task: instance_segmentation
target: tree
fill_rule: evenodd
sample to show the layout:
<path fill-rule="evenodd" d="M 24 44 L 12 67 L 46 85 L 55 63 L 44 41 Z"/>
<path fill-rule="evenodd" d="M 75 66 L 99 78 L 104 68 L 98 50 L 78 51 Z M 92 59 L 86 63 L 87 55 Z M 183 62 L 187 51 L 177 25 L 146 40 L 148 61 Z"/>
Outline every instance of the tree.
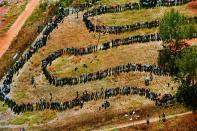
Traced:
<path fill-rule="evenodd" d="M 182 52 L 177 58 L 175 62 L 176 66 L 177 67 L 179 72 L 178 74 L 179 78 L 182 78 L 180 79 L 188 81 L 188 84 L 192 84 L 196 83 L 193 81 L 197 80 L 197 46 L 191 46 L 189 47 L 184 49 Z"/>
<path fill-rule="evenodd" d="M 175 62 L 176 57 L 174 55 L 170 50 L 171 49 L 165 48 L 160 50 L 159 49 L 158 63 L 159 65 L 164 67 L 168 68 L 170 73 L 173 74 L 177 74 L 178 71 L 176 65 L 174 64 Z"/>
<path fill-rule="evenodd" d="M 195 32 L 195 28 L 193 22 L 189 21 L 191 22 L 188 21 L 187 17 L 181 14 L 177 11 L 173 9 L 169 12 L 165 13 L 163 18 L 161 19 L 159 28 L 161 36 L 162 39 L 165 44 L 173 44 L 177 49 L 181 45 L 181 41 L 185 39 L 191 38 L 193 33 Z"/>
<path fill-rule="evenodd" d="M 195 25 L 191 18 L 190 21 L 187 17 L 181 14 L 177 11 L 173 9 L 169 12 L 165 13 L 163 17 L 160 21 L 159 29 L 160 31 L 161 38 L 163 41 L 163 46 L 164 48 L 159 52 L 158 63 L 163 66 L 170 69 L 171 73 L 176 74 L 177 72 L 177 68 L 175 64 L 176 57 L 180 54 L 182 50 L 188 46 L 188 44 L 184 42 L 186 38 L 187 39 L 192 38 L 193 34 L 196 32 L 197 28 L 196 23 Z"/>
<path fill-rule="evenodd" d="M 188 107 L 194 111 L 197 110 L 197 84 L 195 85 L 190 86 L 184 83 L 178 88 L 178 90 L 176 96 L 179 102 L 183 103 L 184 105 Z"/>

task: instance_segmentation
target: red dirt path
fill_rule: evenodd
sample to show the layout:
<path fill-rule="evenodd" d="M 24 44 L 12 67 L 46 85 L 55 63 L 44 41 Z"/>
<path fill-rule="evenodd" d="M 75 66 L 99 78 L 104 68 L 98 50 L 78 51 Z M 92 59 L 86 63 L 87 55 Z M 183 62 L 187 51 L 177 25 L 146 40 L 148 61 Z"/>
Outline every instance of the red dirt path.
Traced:
<path fill-rule="evenodd" d="M 194 15 L 197 15 L 197 0 L 190 2 L 187 7 L 189 9 L 193 12 Z"/>
<path fill-rule="evenodd" d="M 25 9 L 17 19 L 15 22 L 5 34 L 1 37 L 0 38 L 0 57 L 2 57 L 2 56 L 6 51 L 9 47 L 12 41 L 17 35 L 20 30 L 29 16 L 30 16 L 37 5 L 39 4 L 39 0 L 30 0 Z"/>
<path fill-rule="evenodd" d="M 189 40 L 187 40 L 186 43 L 190 45 L 197 45 L 197 38 Z"/>

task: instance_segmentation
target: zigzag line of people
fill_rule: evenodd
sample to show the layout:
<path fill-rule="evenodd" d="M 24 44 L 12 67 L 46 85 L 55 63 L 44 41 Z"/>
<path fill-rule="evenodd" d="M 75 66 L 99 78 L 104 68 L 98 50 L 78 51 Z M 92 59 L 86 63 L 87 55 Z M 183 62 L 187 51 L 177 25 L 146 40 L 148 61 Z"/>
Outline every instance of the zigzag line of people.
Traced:
<path fill-rule="evenodd" d="M 34 45 L 33 45 L 26 51 L 24 53 L 21 57 L 21 58 L 16 61 L 9 69 L 7 73 L 3 79 L 3 84 L 1 88 L 0 86 L 0 100 L 5 102 L 8 106 L 13 112 L 18 114 L 27 111 L 40 110 L 49 109 L 60 110 L 67 109 L 71 107 L 82 105 L 81 103 L 82 103 L 88 100 L 93 100 L 91 99 L 85 99 L 84 96 L 88 95 L 88 93 L 87 92 L 83 93 L 83 97 L 81 95 L 80 99 L 76 100 L 76 98 L 70 101 L 68 101 L 63 104 L 60 102 L 54 102 L 50 101 L 49 103 L 43 98 L 41 98 L 39 102 L 33 103 L 29 103 L 19 104 L 17 103 L 9 97 L 9 93 L 10 93 L 13 76 L 13 75 L 17 73 L 32 56 L 35 53 L 42 47 L 46 45 L 46 42 L 49 35 L 58 25 L 66 16 L 70 15 L 70 12 L 75 13 L 76 13 L 76 9 L 75 11 L 69 9 L 65 9 L 62 7 L 60 7 L 57 14 L 52 18 L 56 18 L 50 20 L 44 29 L 42 33 L 42 37 L 41 37 L 36 41 Z M 167 100 L 161 99 L 159 99 L 159 93 L 158 95 L 143 88 L 142 89 L 134 87 L 129 87 L 137 94 L 145 95 L 147 97 L 151 97 L 149 98 L 158 102 L 155 103 L 162 103 L 162 101 L 166 101 L 166 102 L 172 98 L 174 97 L 170 95 L 165 95 L 169 97 L 164 98 Z M 93 0 L 93 4 L 83 5 L 79 8 L 77 10 L 81 11 L 85 9 L 87 5 L 87 7 L 90 7 L 96 2 L 100 0 Z M 112 94 L 108 96 L 112 96 L 119 93 L 112 93 Z M 132 92 L 130 89 L 130 94 L 132 94 Z M 139 64 L 138 66 L 137 65 L 139 71 Z M 96 94 L 94 98 L 96 98 Z M 110 89 L 113 90 L 115 89 Z M 114 92 L 116 91 L 111 91 Z"/>
<path fill-rule="evenodd" d="M 135 71 L 146 72 L 150 72 L 156 75 L 170 75 L 170 73 L 168 69 L 164 67 L 148 64 L 136 64 L 128 63 L 128 64 L 115 67 L 106 69 L 101 71 L 93 72 L 95 73 L 83 74 L 77 78 L 77 76 L 73 77 L 58 78 L 50 74 L 51 73 L 47 70 L 47 66 L 52 64 L 52 62 L 56 59 L 60 57 L 65 53 L 75 55 L 85 55 L 90 54 L 97 51 L 105 50 L 123 45 L 127 45 L 139 42 L 140 43 L 148 42 L 153 41 L 160 41 L 161 39 L 160 35 L 157 33 L 153 34 L 149 34 L 132 36 L 131 36 L 124 39 L 116 39 L 109 42 L 106 42 L 102 44 L 87 47 L 83 48 L 67 48 L 61 49 L 52 53 L 46 58 L 42 61 L 42 70 L 46 78 L 49 82 L 49 83 L 54 85 L 56 86 L 71 85 L 75 85 L 81 83 L 85 83 L 89 81 L 99 80 L 108 76 L 109 76 L 125 72 Z M 194 34 L 193 38 L 197 38 L 197 33 L 195 34 Z"/>
<path fill-rule="evenodd" d="M 73 14 L 79 11 L 85 10 L 87 8 L 92 7 L 97 1 L 101 1 L 99 0 L 92 0 L 92 3 L 88 4 L 84 4 L 80 5 L 77 9 L 75 8 L 64 8 L 60 5 L 58 10 L 54 16 L 55 17 L 52 17 L 46 25 L 41 34 L 42 36 L 38 39 L 36 41 L 33 45 L 31 45 L 29 49 L 26 50 L 23 54 L 8 70 L 6 74 L 2 80 L 3 85 L 1 86 L 0 87 L 0 100 L 5 102 L 8 106 L 10 109 L 12 106 L 12 111 L 17 114 L 16 110 L 21 109 L 17 112 L 22 112 L 22 109 L 27 109 L 26 111 L 29 111 L 30 107 L 34 106 L 33 105 L 33 103 L 23 104 L 18 104 L 13 100 L 9 97 L 10 89 L 11 91 L 11 86 L 14 74 L 16 74 L 24 65 L 39 49 L 46 45 L 46 42 L 49 35 L 58 25 L 58 23 L 62 22 L 63 19 L 71 14 Z M 28 106 L 28 109 L 27 108 Z"/>
<path fill-rule="evenodd" d="M 94 23 L 89 20 L 89 17 L 92 17 L 105 14 L 108 13 L 116 13 L 125 11 L 130 10 L 137 10 L 141 8 L 147 7 L 148 8 L 153 8 L 157 6 L 164 6 L 168 5 L 169 6 L 185 4 L 186 3 L 190 1 L 177 0 L 179 1 L 169 1 L 171 2 L 164 1 L 160 1 L 154 0 L 156 1 L 152 3 L 152 1 L 146 3 L 142 2 L 138 3 L 128 3 L 121 5 L 119 5 L 101 6 L 95 9 L 93 9 L 84 13 L 83 18 L 83 20 L 87 28 L 90 32 L 96 32 L 113 34 L 124 33 L 122 32 L 132 31 L 144 28 L 151 28 L 158 27 L 159 25 L 159 20 L 148 21 L 140 23 L 141 22 L 129 25 L 114 26 L 98 25 L 94 25 Z M 189 22 L 193 20 L 197 22 L 197 17 L 193 17 L 195 18 L 189 18 Z"/>
<path fill-rule="evenodd" d="M 170 94 L 166 94 L 162 96 L 160 95 L 162 94 L 155 93 L 151 91 L 150 90 L 150 89 L 125 86 L 123 87 L 109 88 L 104 90 L 102 87 L 100 91 L 90 92 L 89 92 L 85 90 L 82 94 L 83 95 L 79 95 L 79 92 L 76 92 L 76 96 L 74 99 L 63 102 L 52 101 L 52 97 L 50 100 L 51 101 L 47 101 L 43 98 L 41 98 L 38 102 L 34 103 L 20 104 L 18 104 L 14 101 L 8 98 L 1 93 L 0 96 L 0 100 L 1 100 L 5 101 L 5 105 L 6 103 L 14 113 L 19 114 L 28 111 L 42 111 L 48 109 L 61 111 L 66 110 L 79 106 L 80 106 L 82 109 L 85 102 L 102 99 L 106 99 L 120 95 L 126 96 L 133 95 L 138 95 L 143 96 L 148 99 L 156 103 L 155 104 L 155 105 L 160 106 L 174 103 L 175 101 L 176 103 L 176 97 L 175 97 Z M 106 109 L 109 105 L 105 104 L 102 107 Z"/>
<path fill-rule="evenodd" d="M 150 72 L 156 75 L 169 75 L 169 71 L 166 68 L 159 66 L 148 64 L 135 64 L 129 63 L 125 65 L 121 65 L 116 67 L 110 68 L 100 71 L 98 71 L 94 73 L 84 74 L 78 77 L 77 76 L 73 77 L 58 78 L 50 74 L 51 73 L 47 70 L 47 66 L 52 64 L 53 63 L 51 62 L 60 57 L 65 53 L 76 55 L 84 55 L 92 53 L 101 50 L 105 50 L 123 45 L 126 45 L 131 44 L 137 42 L 143 42 L 156 41 L 161 40 L 160 36 L 156 33 L 157 34 L 150 34 L 142 36 L 138 35 L 139 36 L 132 36 L 125 39 L 120 39 L 112 40 L 111 42 L 107 42 L 99 45 L 91 46 L 84 48 L 77 49 L 75 48 L 69 48 L 61 49 L 49 55 L 46 59 L 42 60 L 42 69 L 45 76 L 49 83 L 54 85 L 56 86 L 71 85 L 75 85 L 81 83 L 85 83 L 89 81 L 98 80 L 102 79 L 106 77 L 125 72 L 138 71 L 143 72 L 141 71 Z"/>

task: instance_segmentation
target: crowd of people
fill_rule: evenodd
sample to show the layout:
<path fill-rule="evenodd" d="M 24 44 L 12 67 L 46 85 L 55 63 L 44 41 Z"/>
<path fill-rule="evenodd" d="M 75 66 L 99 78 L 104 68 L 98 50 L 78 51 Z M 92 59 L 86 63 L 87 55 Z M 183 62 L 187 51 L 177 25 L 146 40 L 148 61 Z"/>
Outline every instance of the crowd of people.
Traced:
<path fill-rule="evenodd" d="M 27 49 L 19 59 L 15 61 L 15 63 L 11 66 L 3 79 L 3 83 L 1 87 L 0 88 L 0 100 L 5 102 L 11 109 L 13 112 L 18 113 L 26 111 L 32 111 L 33 109 L 33 104 L 27 103 L 29 104 L 18 104 L 9 97 L 9 93 L 10 93 L 13 76 L 15 74 L 19 72 L 19 71 L 24 65 L 32 56 L 35 53 L 42 47 L 46 45 L 46 42 L 50 34 L 54 29 L 58 27 L 58 23 L 62 22 L 63 18 L 71 14 L 76 13 L 76 9 L 73 13 L 73 8 L 72 10 L 68 8 L 66 9 L 60 6 L 57 12 L 56 13 L 49 21 L 46 25 L 41 34 L 43 35 L 38 39 L 37 39 L 35 43 L 31 45 L 29 49 Z M 96 2 L 100 0 L 92 0 L 92 4 L 82 5 L 79 7 L 77 7 L 81 10 L 86 8 L 86 6 L 89 7 Z"/>
<path fill-rule="evenodd" d="M 5 101 L 5 105 L 6 103 L 10 108 L 11 110 L 17 114 L 19 114 L 28 111 L 42 111 L 48 109 L 54 110 L 61 111 L 73 108 L 78 106 L 81 108 L 83 108 L 85 102 L 94 101 L 102 99 L 106 101 L 102 105 L 102 107 L 106 109 L 110 104 L 107 100 L 108 99 L 111 97 L 114 97 L 120 95 L 125 96 L 134 95 L 138 95 L 143 96 L 148 99 L 155 102 L 156 105 L 160 106 L 166 104 L 175 102 L 175 97 L 170 94 L 164 94 L 161 98 L 161 94 L 155 93 L 146 88 L 141 88 L 125 86 L 124 87 L 120 87 L 110 88 L 105 89 L 101 88 L 100 91 L 90 92 L 86 91 L 86 90 L 80 94 L 78 93 L 80 92 L 76 92 L 76 97 L 72 99 L 69 101 L 62 102 L 52 101 L 47 101 L 43 96 L 38 102 L 34 103 L 28 103 L 18 104 L 12 100 L 6 97 L 1 97 L 5 94 L 0 94 L 0 99 Z"/>
<path fill-rule="evenodd" d="M 191 1 L 192 0 L 140 0 L 140 4 L 142 7 L 149 8 L 159 6 L 168 6 L 177 5 L 181 5 Z"/>
<path fill-rule="evenodd" d="M 5 102 L 12 111 L 17 114 L 28 111 L 41 110 L 49 109 L 56 110 L 63 110 L 72 108 L 79 105 L 82 109 L 84 103 L 91 100 L 98 99 L 100 95 L 95 95 L 102 93 L 100 92 L 91 93 L 91 96 L 86 90 L 81 96 L 77 95 L 77 97 L 72 100 L 64 102 L 60 102 L 46 101 L 45 98 L 41 98 L 38 102 L 33 103 L 29 103 L 19 104 L 12 100 L 9 95 L 11 88 L 12 80 L 15 73 L 16 75 L 24 65 L 32 56 L 34 54 L 42 47 L 46 45 L 46 42 L 50 34 L 54 29 L 58 27 L 58 23 L 62 22 L 65 16 L 71 15 L 69 12 L 76 13 L 62 7 L 60 7 L 56 15 L 52 17 L 45 27 L 42 32 L 42 36 L 32 45 L 24 53 L 9 69 L 7 73 L 3 79 L 3 84 L 0 88 L 0 100 Z M 79 77 L 72 78 L 64 78 L 64 80 L 51 76 L 47 69 L 47 65 L 52 63 L 53 60 L 61 56 L 65 52 L 70 53 L 75 55 L 79 55 L 91 53 L 98 50 L 104 50 L 113 47 L 118 47 L 116 46 L 137 42 L 146 42 L 154 40 L 160 40 L 159 34 L 150 34 L 152 35 L 147 35 L 130 37 L 126 39 L 119 39 L 96 46 L 92 46 L 87 48 L 78 49 L 70 48 L 66 48 L 62 50 L 57 51 L 49 56 L 44 60 L 42 62 L 42 68 L 43 72 L 50 83 L 56 85 L 56 86 L 61 85 L 67 84 L 72 85 L 78 83 L 86 82 L 92 80 L 101 79 L 109 75 L 117 74 L 122 72 L 137 71 L 148 71 L 158 75 L 168 75 L 167 71 L 160 67 L 154 65 L 142 64 L 130 64 L 119 66 L 101 71 L 95 73 L 85 74 Z M 152 100 L 157 101 L 156 103 L 162 103 L 172 99 L 174 97 L 170 95 L 165 95 L 168 97 L 163 97 L 159 100 L 158 95 L 150 91 L 147 91 L 147 89 L 139 89 L 135 87 L 124 87 L 117 89 L 119 88 L 105 90 L 103 94 L 103 98 L 106 99 L 113 96 L 120 94 L 128 95 L 131 94 L 136 94 L 143 95 Z M 92 0 L 92 4 L 88 4 L 79 6 L 79 11 L 83 10 L 87 7 L 90 7 L 93 3 L 100 0 Z M 138 4 L 128 4 L 128 8 L 139 8 Z M 119 7 L 114 9 L 123 10 Z"/>
<path fill-rule="evenodd" d="M 170 75 L 169 71 L 166 68 L 154 65 L 148 64 L 135 64 L 129 63 L 125 65 L 122 65 L 110 68 L 92 73 L 83 74 L 79 76 L 67 77 L 61 78 L 53 76 L 48 70 L 47 67 L 48 65 L 52 64 L 52 61 L 61 56 L 62 56 L 63 52 L 63 50 L 59 50 L 50 55 L 44 60 L 42 62 L 42 67 L 43 73 L 50 84 L 52 84 L 56 86 L 71 85 L 75 85 L 81 83 L 85 83 L 89 81 L 100 80 L 106 77 L 111 76 L 116 74 L 125 73 L 132 72 L 130 71 L 150 72 L 156 75 L 164 76 L 166 75 Z"/>
<path fill-rule="evenodd" d="M 47 65 L 52 63 L 52 61 L 61 56 L 65 53 L 66 53 L 74 55 L 84 55 L 88 54 L 101 50 L 105 50 L 116 47 L 123 45 L 127 45 L 139 42 L 140 43 L 154 41 L 160 41 L 161 39 L 160 35 L 157 33 L 153 34 L 148 34 L 142 35 L 130 36 L 126 38 L 122 39 L 118 39 L 112 40 L 108 42 L 106 42 L 102 44 L 95 45 L 82 48 L 67 48 L 61 49 L 50 54 L 47 58 L 42 61 L 42 66 L 44 67 L 48 66 Z"/>
<path fill-rule="evenodd" d="M 126 45 L 131 44 L 137 42 L 143 42 L 156 41 L 161 40 L 160 35 L 156 33 L 157 34 L 154 34 L 131 36 L 127 38 L 123 39 L 118 39 L 103 43 L 103 44 L 96 45 L 83 48 L 66 48 L 58 50 L 52 53 L 46 58 L 42 61 L 42 70 L 46 78 L 49 82 L 49 83 L 54 85 L 56 86 L 71 85 L 75 85 L 81 83 L 85 83 L 89 81 L 101 79 L 106 77 L 109 76 L 125 72 L 136 71 L 140 71 L 151 72 L 156 75 L 169 75 L 169 71 L 163 67 L 155 66 L 157 65 L 145 64 L 136 64 L 128 63 L 128 64 L 115 67 L 100 71 L 94 72 L 95 73 L 84 74 L 80 76 L 60 78 L 54 76 L 48 71 L 47 67 L 52 64 L 52 62 L 56 59 L 60 57 L 65 53 L 75 55 L 84 55 L 89 54 L 95 52 L 99 50 L 105 50 L 123 45 Z"/>
<path fill-rule="evenodd" d="M 57 26 L 57 24 L 61 22 L 66 15 L 68 15 L 68 10 L 63 9 L 65 8 L 60 7 L 57 14 L 48 22 L 42 33 L 42 36 L 38 39 L 36 41 L 29 49 L 27 49 L 21 57 L 20 59 L 16 60 L 16 61 L 9 69 L 3 81 L 3 85 L 0 89 L 0 99 L 6 103 L 11 109 L 13 112 L 17 113 L 25 111 L 29 111 L 33 109 L 32 106 L 32 104 L 18 104 L 9 97 L 9 93 L 11 89 L 11 85 L 13 77 L 13 75 L 17 73 L 32 56 L 38 49 L 46 45 L 46 42 L 49 35 Z"/>
<path fill-rule="evenodd" d="M 66 52 L 67 53 L 75 55 L 83 55 L 88 54 L 101 50 L 105 50 L 116 47 L 123 45 L 127 45 L 135 43 L 141 43 L 153 41 L 160 41 L 161 39 L 160 34 L 156 33 L 152 34 L 148 34 L 140 35 L 130 36 L 126 38 L 121 39 L 117 39 L 102 43 L 102 44 L 95 45 L 82 48 L 64 48 L 62 51 L 62 53 Z M 60 49 L 59 51 L 61 51 Z"/>
<path fill-rule="evenodd" d="M 54 17 L 52 17 L 45 27 L 42 32 L 42 36 L 36 41 L 34 45 L 30 46 L 30 48 L 26 51 L 23 54 L 9 69 L 7 73 L 4 78 L 2 87 L 0 87 L 0 100 L 5 102 L 11 109 L 14 112 L 19 114 L 21 112 L 28 111 L 32 111 L 33 109 L 33 104 L 30 103 L 26 104 L 18 104 L 9 97 L 9 93 L 11 89 L 11 85 L 13 77 L 13 75 L 19 72 L 19 71 L 24 65 L 32 56 L 33 54 L 37 52 L 38 49 L 46 45 L 47 38 L 48 38 L 50 34 L 53 30 L 54 29 L 58 27 L 58 23 L 60 23 L 63 19 L 65 17 L 69 15 L 77 12 L 77 10 L 81 11 L 85 9 L 86 8 L 90 7 L 97 2 L 101 0 L 93 0 L 89 3 L 84 4 L 80 4 L 77 8 L 78 9 L 66 9 L 60 6 L 58 11 Z M 40 109 L 43 109 L 43 99 L 42 99 L 35 105 L 39 105 Z M 53 103 L 51 107 L 53 107 L 53 105 L 57 105 Z"/>
<path fill-rule="evenodd" d="M 94 32 L 94 31 L 102 33 L 117 34 L 125 32 L 126 32 L 130 31 L 128 32 L 134 31 L 140 29 L 147 28 L 151 28 L 158 27 L 159 25 L 159 20 L 153 20 L 155 21 L 145 22 L 141 22 L 140 24 L 140 22 L 130 25 L 116 26 L 112 26 L 96 25 L 95 26 L 91 23 L 87 23 L 85 22 L 87 26 L 88 27 L 89 27 L 88 25 L 92 24 L 91 27 L 95 27 L 96 28 L 90 29 L 89 30 Z M 90 20 L 89 22 L 91 22 Z"/>
<path fill-rule="evenodd" d="M 141 9 L 139 8 L 150 7 L 148 8 L 154 7 L 157 5 L 170 5 L 170 6 L 183 4 L 189 2 L 190 0 L 169 0 L 171 1 L 163 0 L 141 0 L 140 3 L 127 3 L 120 5 L 112 5 L 108 6 L 104 5 L 99 7 L 95 9 L 95 8 L 84 13 L 83 18 L 83 20 L 87 28 L 90 32 L 97 32 L 113 34 L 124 33 L 122 32 L 132 31 L 144 28 L 151 28 L 158 27 L 159 25 L 159 20 L 156 20 L 144 22 L 140 23 L 140 22 L 134 24 L 128 25 L 114 26 L 98 25 L 94 25 L 94 24 L 89 18 L 89 17 L 93 17 L 95 16 L 104 14 L 109 13 L 116 13 L 128 10 Z"/>

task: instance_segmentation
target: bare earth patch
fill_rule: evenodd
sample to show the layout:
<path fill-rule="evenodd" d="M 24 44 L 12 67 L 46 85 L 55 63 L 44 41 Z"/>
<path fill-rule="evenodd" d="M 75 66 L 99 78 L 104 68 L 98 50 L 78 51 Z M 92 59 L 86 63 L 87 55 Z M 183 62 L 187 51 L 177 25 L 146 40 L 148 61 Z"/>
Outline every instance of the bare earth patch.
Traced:
<path fill-rule="evenodd" d="M 191 9 L 192 14 L 197 15 L 197 1 L 193 1 L 189 3 L 187 7 L 190 11 Z"/>

